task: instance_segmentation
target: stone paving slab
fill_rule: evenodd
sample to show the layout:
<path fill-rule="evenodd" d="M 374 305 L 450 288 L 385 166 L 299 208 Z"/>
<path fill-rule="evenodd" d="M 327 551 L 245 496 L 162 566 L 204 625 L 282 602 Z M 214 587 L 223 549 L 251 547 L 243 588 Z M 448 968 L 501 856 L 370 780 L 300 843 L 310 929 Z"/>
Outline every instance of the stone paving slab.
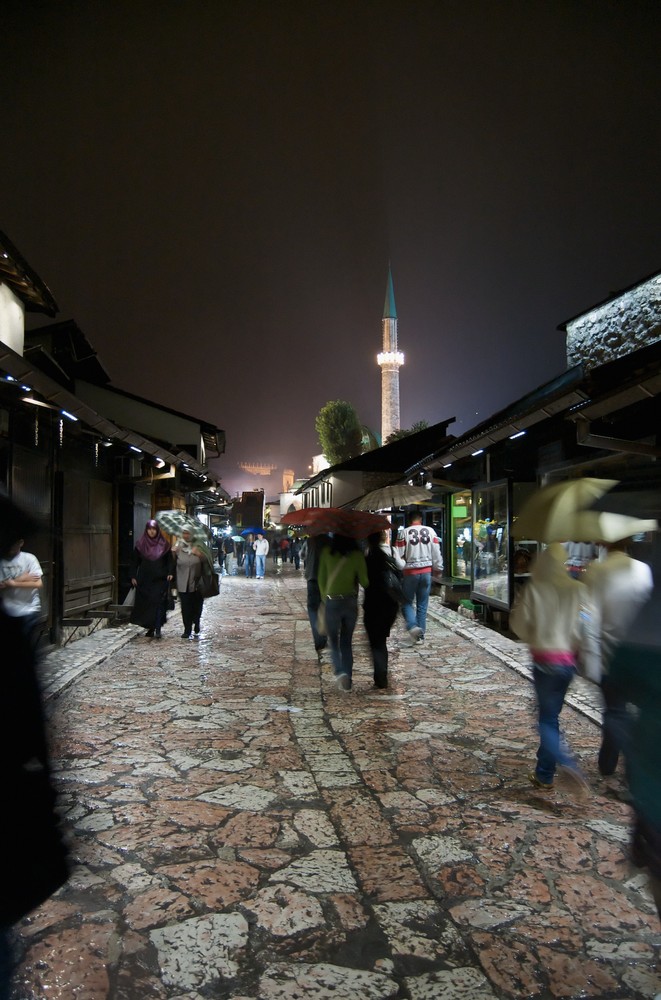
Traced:
<path fill-rule="evenodd" d="M 75 865 L 70 882 L 17 928 L 20 960 L 14 1000 L 75 997 L 85 1000 L 244 1000 L 302 998 L 436 1000 L 590 997 L 639 1000 L 660 994 L 658 920 L 643 877 L 626 861 L 630 819 L 619 778 L 603 781 L 596 772 L 600 709 L 595 690 L 577 684 L 562 721 L 592 783 L 588 800 L 576 800 L 568 788 L 537 793 L 525 779 L 535 754 L 534 697 L 523 647 L 433 602 L 425 643 L 409 648 L 400 623 L 391 636 L 391 694 L 374 693 L 363 627 L 357 629 L 354 691 L 337 692 L 327 664 L 319 664 L 311 644 L 302 576 L 288 569 L 259 583 L 240 577 L 222 580 L 220 596 L 206 602 L 200 640 L 182 641 L 176 612 L 158 643 L 129 626 L 106 630 L 47 656 L 42 664 L 61 810 Z"/>

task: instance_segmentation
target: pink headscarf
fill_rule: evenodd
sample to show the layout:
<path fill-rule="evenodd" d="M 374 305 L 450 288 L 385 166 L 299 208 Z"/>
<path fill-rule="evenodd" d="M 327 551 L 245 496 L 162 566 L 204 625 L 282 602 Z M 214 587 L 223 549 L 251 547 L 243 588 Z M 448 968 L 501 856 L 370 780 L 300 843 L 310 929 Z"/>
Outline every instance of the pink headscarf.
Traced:
<path fill-rule="evenodd" d="M 170 545 L 162 534 L 158 523 L 154 520 L 149 520 L 146 525 L 144 532 L 136 544 L 136 548 L 141 555 L 147 560 L 154 561 L 158 559 L 170 550 Z M 153 539 L 147 534 L 147 528 L 155 527 L 157 530 L 157 534 Z"/>

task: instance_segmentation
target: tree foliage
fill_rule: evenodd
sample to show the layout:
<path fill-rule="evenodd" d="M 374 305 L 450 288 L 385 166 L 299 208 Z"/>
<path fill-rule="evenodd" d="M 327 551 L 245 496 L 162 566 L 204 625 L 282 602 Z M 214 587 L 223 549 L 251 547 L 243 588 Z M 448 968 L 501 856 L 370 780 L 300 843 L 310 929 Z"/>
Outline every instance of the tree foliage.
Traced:
<path fill-rule="evenodd" d="M 340 463 L 360 454 L 362 449 L 362 428 L 357 413 L 351 404 L 342 400 L 328 401 L 319 412 L 315 421 L 315 427 L 323 454 L 331 465 Z"/>
<path fill-rule="evenodd" d="M 388 437 L 385 444 L 388 444 L 400 440 L 427 428 L 429 424 L 424 419 L 415 423 L 410 430 L 402 429 L 392 432 Z"/>

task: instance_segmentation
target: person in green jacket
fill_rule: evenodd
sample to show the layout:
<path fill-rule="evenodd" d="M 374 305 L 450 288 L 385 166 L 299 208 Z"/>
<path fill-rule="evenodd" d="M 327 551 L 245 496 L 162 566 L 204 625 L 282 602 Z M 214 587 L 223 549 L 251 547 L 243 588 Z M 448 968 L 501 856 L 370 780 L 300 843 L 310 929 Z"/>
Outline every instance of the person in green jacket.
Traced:
<path fill-rule="evenodd" d="M 352 638 L 358 615 L 358 586 L 367 587 L 369 582 L 365 558 L 354 539 L 335 534 L 329 547 L 322 550 L 319 563 L 318 580 L 321 600 L 325 607 L 326 628 L 336 682 L 342 691 L 351 691 L 353 662 Z"/>

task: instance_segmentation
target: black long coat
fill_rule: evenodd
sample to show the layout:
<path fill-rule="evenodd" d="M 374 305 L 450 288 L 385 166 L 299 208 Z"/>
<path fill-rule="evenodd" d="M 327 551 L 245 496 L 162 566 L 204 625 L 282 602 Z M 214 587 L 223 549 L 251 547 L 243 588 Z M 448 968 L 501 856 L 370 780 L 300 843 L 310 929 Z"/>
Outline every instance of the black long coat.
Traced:
<path fill-rule="evenodd" d="M 132 623 L 148 629 L 154 628 L 159 607 L 165 609 L 169 586 L 167 577 L 174 574 L 174 558 L 170 550 L 155 560 L 145 559 L 136 548 L 134 551 L 130 577 L 137 580 L 135 603 L 130 619 Z"/>
<path fill-rule="evenodd" d="M 388 565 L 388 558 L 382 548 L 369 550 L 365 557 L 368 572 L 369 584 L 365 591 L 364 604 L 364 624 L 371 643 L 379 644 L 388 636 L 397 616 L 398 604 L 389 594 L 385 588 L 384 575 Z"/>

